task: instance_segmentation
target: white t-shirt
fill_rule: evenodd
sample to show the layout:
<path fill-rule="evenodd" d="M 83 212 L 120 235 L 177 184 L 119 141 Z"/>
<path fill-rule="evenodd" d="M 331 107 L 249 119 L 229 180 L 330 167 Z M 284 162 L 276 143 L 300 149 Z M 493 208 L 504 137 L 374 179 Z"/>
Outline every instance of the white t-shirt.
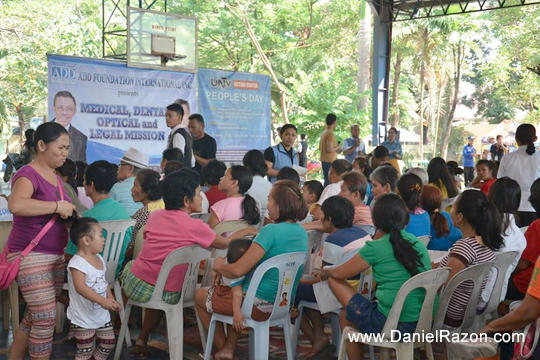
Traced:
<path fill-rule="evenodd" d="M 497 177 L 500 178 L 507 176 L 517 181 L 521 189 L 521 201 L 519 211 L 524 212 L 536 212 L 529 202 L 530 190 L 532 184 L 536 179 L 540 177 L 540 151 L 536 151 L 533 155 L 528 155 L 526 152 L 527 145 L 522 145 L 515 151 L 504 156 L 501 161 Z"/>
<path fill-rule="evenodd" d="M 261 205 L 261 213 L 265 214 L 267 206 L 268 198 L 269 193 L 272 187 L 272 183 L 262 177 L 256 174 L 253 178 L 253 183 L 251 187 L 247 193 L 254 198 L 258 200 Z"/>
<path fill-rule="evenodd" d="M 510 225 L 503 235 L 504 243 L 503 247 L 496 252 L 504 252 L 517 251 L 516 256 L 508 269 L 503 282 L 502 287 L 501 297 L 500 301 L 502 302 L 505 298 L 509 280 L 512 273 L 515 269 L 527 244 L 526 238 L 518 226 L 516 225 L 514 215 L 510 214 Z M 495 283 L 495 274 L 492 270 L 489 276 L 485 287 L 482 293 L 482 303 L 486 304 L 488 302 Z M 478 307 L 482 309 L 482 304 Z"/>
<path fill-rule="evenodd" d="M 109 311 L 105 309 L 98 304 L 90 301 L 82 296 L 76 291 L 72 276 L 70 269 L 73 268 L 83 272 L 86 276 L 85 284 L 94 291 L 104 297 L 107 297 L 107 292 L 108 284 L 106 278 L 106 265 L 101 255 L 97 255 L 100 259 L 103 266 L 102 270 L 97 269 L 80 256 L 75 254 L 68 264 L 68 278 L 70 305 L 67 310 L 67 317 L 73 324 L 86 329 L 97 329 L 103 326 L 107 323 L 111 321 Z"/>
<path fill-rule="evenodd" d="M 338 183 L 327 185 L 329 186 L 325 187 L 317 203 L 318 205 L 322 206 L 322 205 L 326 199 L 332 196 L 338 195 L 339 194 L 341 190 L 341 186 L 343 183 L 343 181 L 339 181 Z"/>

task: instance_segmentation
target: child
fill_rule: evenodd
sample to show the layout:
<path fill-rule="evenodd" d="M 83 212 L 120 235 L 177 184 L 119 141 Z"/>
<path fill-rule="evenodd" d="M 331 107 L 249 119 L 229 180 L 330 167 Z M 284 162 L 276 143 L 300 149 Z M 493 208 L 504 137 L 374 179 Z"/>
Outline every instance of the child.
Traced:
<path fill-rule="evenodd" d="M 339 196 L 344 197 L 353 203 L 355 210 L 354 221 L 353 225 L 362 227 L 368 234 L 373 235 L 375 234 L 375 230 L 371 216 L 370 206 L 364 205 L 364 200 L 367 190 L 367 180 L 362 174 L 353 171 L 343 174 L 342 177 L 343 182 L 341 185 L 341 189 Z"/>
<path fill-rule="evenodd" d="M 430 235 L 431 223 L 429 214 L 421 207 L 420 198 L 422 187 L 422 181 L 416 174 L 409 173 L 402 176 L 398 181 L 397 185 L 398 193 L 404 201 L 409 212 L 409 216 L 410 220 L 405 230 L 417 237 Z"/>
<path fill-rule="evenodd" d="M 494 161 L 484 160 L 479 160 L 476 165 L 477 177 L 472 181 L 471 187 L 478 188 L 487 196 L 491 187 L 496 180 L 497 165 Z"/>
<path fill-rule="evenodd" d="M 254 225 L 259 223 L 261 219 L 259 202 L 247 193 L 253 182 L 253 175 L 246 167 L 239 165 L 235 165 L 225 171 L 225 175 L 219 180 L 218 189 L 226 194 L 226 199 L 219 201 L 210 207 L 210 216 L 208 224 L 213 230 L 218 223 L 230 220 L 244 220 L 250 225 Z"/>
<path fill-rule="evenodd" d="M 311 212 L 315 207 L 323 191 L 323 187 L 322 183 L 316 180 L 311 180 L 305 182 L 302 188 L 303 193 L 303 197 L 305 201 L 308 206 L 309 212 L 311 215 Z"/>
<path fill-rule="evenodd" d="M 222 286 L 228 286 L 232 288 L 233 323 L 233 327 L 236 331 L 241 332 L 243 328 L 244 320 L 245 320 L 241 310 L 243 298 L 243 285 L 245 276 L 233 279 L 230 279 L 226 277 L 222 277 Z M 251 239 L 241 238 L 232 241 L 229 245 L 227 256 L 227 263 L 231 264 L 237 261 L 241 258 L 251 245 L 252 241 Z M 211 294 L 210 290 L 208 294 Z"/>
<path fill-rule="evenodd" d="M 100 253 L 103 249 L 105 239 L 102 234 L 103 230 L 95 218 L 85 217 L 74 221 L 71 228 L 71 240 L 77 247 L 77 253 L 73 256 L 68 265 L 68 279 L 70 304 L 67 310 L 67 316 L 71 323 L 71 330 L 77 342 L 77 360 L 90 359 L 106 359 L 115 346 L 115 339 L 112 325 L 109 310 L 120 311 L 122 306 L 114 300 L 106 278 L 106 265 Z M 93 340 L 97 336 L 97 347 Z"/>
<path fill-rule="evenodd" d="M 204 193 L 208 199 L 210 207 L 219 201 L 226 199 L 227 195 L 225 192 L 219 190 L 218 187 L 220 180 L 224 175 L 227 168 L 226 167 L 225 163 L 217 160 L 212 160 L 203 167 L 202 172 L 204 183 L 210 188 Z"/>

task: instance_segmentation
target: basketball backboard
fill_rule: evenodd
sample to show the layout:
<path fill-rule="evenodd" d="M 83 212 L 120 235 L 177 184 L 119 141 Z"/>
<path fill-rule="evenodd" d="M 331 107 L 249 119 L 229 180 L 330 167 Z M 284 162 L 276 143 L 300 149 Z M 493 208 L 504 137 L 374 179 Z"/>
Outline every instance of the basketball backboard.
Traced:
<path fill-rule="evenodd" d="M 189 72 L 197 72 L 197 22 L 196 18 L 181 15 L 128 7 L 128 30 L 127 65 L 131 67 L 137 67 Z"/>

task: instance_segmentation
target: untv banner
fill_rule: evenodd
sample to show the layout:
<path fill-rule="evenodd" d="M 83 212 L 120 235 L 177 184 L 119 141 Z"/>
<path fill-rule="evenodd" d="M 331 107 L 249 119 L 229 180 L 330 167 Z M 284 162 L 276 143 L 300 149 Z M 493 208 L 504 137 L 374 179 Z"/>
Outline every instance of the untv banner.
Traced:
<path fill-rule="evenodd" d="M 198 68 L 199 113 L 204 117 L 206 125 L 206 132 L 215 138 L 217 143 L 217 156 L 219 160 L 237 162 L 242 160 L 245 153 L 252 149 L 264 150 L 270 145 L 271 104 L 270 95 L 270 77 L 265 75 L 231 72 Z"/>
<path fill-rule="evenodd" d="M 133 147 L 148 155 L 152 164 L 158 164 L 161 158 L 161 153 L 166 147 L 170 131 L 165 124 L 165 108 L 179 98 L 189 102 L 192 113 L 196 112 L 195 74 L 168 71 L 128 68 L 125 63 L 105 60 L 48 55 L 48 99 L 49 119 L 65 126 L 70 134 L 70 156 L 74 161 L 81 160 L 89 163 L 102 159 L 117 163 L 129 147 Z"/>

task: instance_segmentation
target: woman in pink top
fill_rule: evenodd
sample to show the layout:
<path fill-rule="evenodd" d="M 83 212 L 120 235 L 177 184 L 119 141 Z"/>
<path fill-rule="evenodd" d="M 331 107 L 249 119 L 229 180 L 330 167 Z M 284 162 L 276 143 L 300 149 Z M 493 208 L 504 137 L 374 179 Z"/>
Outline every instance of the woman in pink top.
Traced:
<path fill-rule="evenodd" d="M 212 247 L 222 249 L 227 248 L 231 240 L 252 234 L 256 235 L 256 229 L 252 228 L 242 229 L 225 239 L 216 233 L 200 219 L 192 219 L 189 214 L 201 212 L 202 208 L 202 200 L 199 174 L 194 171 L 187 169 L 182 169 L 166 176 L 162 182 L 163 194 L 165 209 L 151 212 L 144 231 L 144 243 L 141 251 L 136 259 L 128 263 L 120 276 L 125 294 L 128 298 L 141 302 L 146 302 L 150 300 L 163 262 L 170 253 L 179 248 L 194 245 L 198 245 L 205 248 Z M 160 321 L 163 314 L 160 310 L 146 309 L 142 330 L 136 342 L 135 353 L 136 357 L 143 357 L 148 353 L 147 344 L 151 332 Z M 181 265 L 172 270 L 166 283 L 163 299 L 166 303 L 175 304 L 180 300 L 180 294 L 187 266 Z"/>
<path fill-rule="evenodd" d="M 251 188 L 253 181 L 253 175 L 246 167 L 239 165 L 235 165 L 228 169 L 225 174 L 221 179 L 217 188 L 227 194 L 227 198 L 216 203 L 210 209 L 210 216 L 208 224 L 213 230 L 219 222 L 231 220 L 245 220 L 249 225 L 254 225 L 260 222 L 260 210 L 256 200 L 251 196 L 245 193 Z"/>
<path fill-rule="evenodd" d="M 62 184 L 55 173 L 55 169 L 61 166 L 66 160 L 69 150 L 69 135 L 63 126 L 49 121 L 39 126 L 33 135 L 37 154 L 35 160 L 29 165 L 22 167 L 12 178 L 12 192 L 9 198 L 9 209 L 13 216 L 13 227 L 8 240 L 8 261 L 16 258 L 38 234 L 54 214 L 59 214 L 63 220 L 71 216 L 75 208 L 67 195 L 61 200 L 58 186 Z M 27 311 L 14 338 L 9 359 L 21 359 L 26 357 L 27 349 L 31 358 L 50 359 L 56 314 L 56 298 L 61 292 L 64 281 L 65 269 L 64 249 L 68 239 L 66 223 L 58 219 L 37 245 L 21 262 L 17 280 L 21 292 L 27 306 Z"/>

